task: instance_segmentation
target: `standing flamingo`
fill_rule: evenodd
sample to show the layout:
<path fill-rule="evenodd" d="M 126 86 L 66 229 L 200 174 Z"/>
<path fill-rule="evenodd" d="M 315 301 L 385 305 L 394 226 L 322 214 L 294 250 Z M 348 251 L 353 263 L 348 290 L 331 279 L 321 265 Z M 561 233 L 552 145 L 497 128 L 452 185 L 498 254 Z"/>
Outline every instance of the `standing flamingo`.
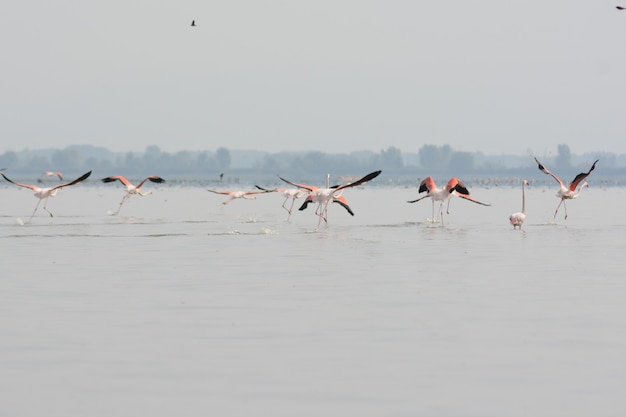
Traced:
<path fill-rule="evenodd" d="M 238 198 L 251 200 L 256 198 L 255 194 L 263 194 L 272 191 L 257 191 L 253 190 L 249 191 L 218 191 L 207 189 L 207 191 L 218 194 L 231 196 L 230 198 L 222 203 L 225 205 L 234 200 Z"/>
<path fill-rule="evenodd" d="M 152 194 L 151 190 L 143 193 L 140 191 L 142 186 L 146 181 L 150 181 L 156 183 L 162 183 L 166 181 L 158 176 L 152 175 L 144 179 L 136 186 L 135 186 L 123 176 L 112 176 L 101 179 L 105 183 L 113 182 L 119 180 L 126 188 L 127 193 L 120 202 L 117 211 L 112 215 L 117 215 L 119 212 L 122 206 L 126 201 L 129 198 L 133 195 L 137 195 L 144 196 Z"/>
<path fill-rule="evenodd" d="M 435 201 L 441 201 L 439 209 L 442 227 L 444 225 L 443 218 L 443 206 L 446 200 L 448 203 L 448 207 L 446 211 L 449 215 L 449 208 L 450 198 L 453 194 L 472 202 L 486 206 L 490 206 L 490 204 L 480 202 L 471 197 L 469 192 L 462 181 L 455 177 L 450 179 L 444 189 L 440 189 L 437 187 L 433 178 L 429 176 L 420 183 L 419 192 L 420 193 L 427 191 L 427 194 L 415 200 L 408 201 L 408 203 L 414 203 L 429 197 L 431 198 L 433 206 L 433 213 L 431 221 L 435 222 L 434 210 Z"/>
<path fill-rule="evenodd" d="M 277 192 L 282 193 L 285 198 L 284 202 L 283 202 L 282 206 L 288 213 L 288 221 L 289 221 L 292 211 L 294 205 L 296 200 L 310 193 L 308 190 L 296 188 L 294 189 L 283 189 L 279 188 L 275 189 L 266 189 L 257 185 L 254 186 L 261 190 L 268 192 Z M 290 198 L 292 200 L 290 208 L 285 207 L 285 205 Z"/>
<path fill-rule="evenodd" d="M 525 210 L 525 186 L 529 184 L 527 180 L 524 179 L 522 182 L 522 211 L 511 214 L 509 218 L 511 224 L 515 230 L 518 226 L 521 230 L 522 225 L 526 219 Z"/>
<path fill-rule="evenodd" d="M 18 183 L 15 182 L 6 177 L 3 173 L 1 174 L 5 180 L 18 186 L 27 188 L 31 189 L 35 192 L 34 196 L 38 198 L 39 200 L 30 218 L 31 221 L 34 215 L 37 210 L 41 200 L 45 199 L 43 209 L 49 213 L 52 218 L 53 214 L 47 209 L 47 202 L 49 197 L 54 197 L 59 189 L 69 186 L 78 184 L 86 179 L 90 176 L 92 171 L 89 171 L 78 178 L 68 183 L 60 184 L 53 187 L 45 188 L 41 188 L 37 186 L 33 185 Z"/>
<path fill-rule="evenodd" d="M 563 181 L 554 174 L 549 171 L 545 166 L 540 163 L 536 157 L 534 158 L 538 166 L 539 169 L 546 174 L 550 175 L 560 184 L 560 189 L 556 195 L 561 200 L 554 213 L 553 221 L 554 223 L 555 218 L 562 203 L 565 211 L 565 215 L 564 219 L 566 220 L 568 215 L 565 200 L 575 199 L 586 186 L 587 188 L 589 183 L 585 182 L 576 190 L 579 184 L 595 169 L 595 165 L 599 160 L 595 161 L 588 172 L 578 174 L 567 188 Z"/>
<path fill-rule="evenodd" d="M 378 170 L 369 174 L 354 182 L 343 185 L 330 187 L 329 184 L 329 177 L 327 174 L 327 183 L 326 188 L 322 188 L 310 185 L 294 183 L 279 176 L 280 179 L 287 183 L 302 189 L 308 190 L 309 194 L 302 205 L 299 209 L 301 211 L 307 208 L 308 204 L 312 202 L 318 204 L 315 214 L 320 218 L 316 230 L 319 230 L 322 219 L 327 225 L 327 210 L 330 202 L 338 203 L 347 210 L 350 215 L 354 216 L 353 212 L 349 206 L 347 201 L 342 195 L 344 189 L 364 184 L 377 177 L 382 171 Z"/>

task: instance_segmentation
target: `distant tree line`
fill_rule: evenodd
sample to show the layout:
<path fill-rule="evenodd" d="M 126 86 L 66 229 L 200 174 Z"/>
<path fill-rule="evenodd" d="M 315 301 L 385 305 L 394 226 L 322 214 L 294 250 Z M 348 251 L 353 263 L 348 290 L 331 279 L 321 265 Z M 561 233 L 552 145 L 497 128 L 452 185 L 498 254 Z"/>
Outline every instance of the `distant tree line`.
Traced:
<path fill-rule="evenodd" d="M 261 151 L 232 151 L 222 146 L 214 151 L 181 151 L 173 153 L 163 151 L 156 145 L 149 146 L 142 152 L 114 153 L 105 148 L 88 145 L 75 145 L 60 149 L 9 151 L 0 155 L 0 168 L 7 168 L 12 172 L 31 175 L 36 175 L 48 170 L 68 172 L 91 170 L 107 175 L 141 176 L 151 174 L 175 177 L 204 178 L 214 178 L 223 172 L 230 176 L 249 174 L 254 175 L 279 175 L 301 178 L 316 176 L 328 172 L 334 175 L 355 175 L 379 169 L 393 176 L 456 175 L 515 175 L 526 170 L 537 170 L 530 151 L 525 155 L 485 155 L 480 152 L 455 151 L 450 145 L 423 144 L 417 153 L 403 153 L 399 148 L 392 146 L 378 152 L 362 151 L 340 154 L 332 154 L 319 151 L 270 153 Z M 560 144 L 554 155 L 537 155 L 543 162 L 564 175 L 582 168 L 587 169 L 590 162 L 600 157 L 602 170 L 626 176 L 626 156 L 600 152 L 589 155 L 574 155 L 567 144 Z"/>

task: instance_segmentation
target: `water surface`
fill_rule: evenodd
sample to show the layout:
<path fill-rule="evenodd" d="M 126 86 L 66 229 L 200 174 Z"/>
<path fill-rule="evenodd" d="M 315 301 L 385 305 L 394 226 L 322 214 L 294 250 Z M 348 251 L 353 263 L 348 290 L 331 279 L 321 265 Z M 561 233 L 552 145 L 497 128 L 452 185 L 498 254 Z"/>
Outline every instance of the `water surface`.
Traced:
<path fill-rule="evenodd" d="M 294 213 L 289 223 L 279 195 L 269 194 L 252 201 L 237 200 L 222 206 L 226 197 L 210 194 L 200 187 L 155 187 L 153 196 L 131 198 L 116 217 L 111 215 L 124 194 L 119 187 L 84 185 L 63 190 L 48 203 L 53 219 L 40 209 L 30 224 L 27 220 L 36 203 L 29 190 L 4 187 L 0 223 L 2 274 L 0 281 L 0 416 L 241 415 L 293 416 L 348 415 L 371 416 L 623 416 L 626 412 L 622 389 L 626 380 L 626 290 L 623 275 L 626 223 L 619 212 L 626 200 L 623 188 L 592 188 L 568 205 L 569 218 L 550 223 L 558 201 L 553 188 L 528 188 L 528 220 L 521 232 L 508 225 L 508 214 L 521 209 L 521 188 L 476 188 L 471 194 L 493 206 L 487 208 L 454 198 L 444 227 L 427 223 L 432 209 L 430 201 L 406 204 L 417 196 L 417 188 L 362 187 L 345 191 L 356 216 L 352 217 L 336 204 L 329 209 L 329 225 L 318 230 L 313 208 Z"/>

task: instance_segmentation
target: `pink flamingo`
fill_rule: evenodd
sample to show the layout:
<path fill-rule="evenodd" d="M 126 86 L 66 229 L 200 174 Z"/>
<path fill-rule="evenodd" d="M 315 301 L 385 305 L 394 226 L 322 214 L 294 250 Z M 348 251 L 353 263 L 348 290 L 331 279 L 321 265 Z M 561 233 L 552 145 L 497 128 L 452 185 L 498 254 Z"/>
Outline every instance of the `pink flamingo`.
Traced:
<path fill-rule="evenodd" d="M 518 226 L 521 230 L 521 228 L 526 219 L 525 210 L 525 186 L 530 183 L 526 180 L 522 180 L 522 211 L 514 213 L 510 215 L 509 220 L 511 224 L 515 230 Z"/>
<path fill-rule="evenodd" d="M 257 191 L 253 190 L 249 191 L 218 191 L 207 189 L 207 191 L 218 194 L 224 195 L 228 195 L 230 198 L 222 203 L 225 205 L 236 199 L 247 199 L 249 200 L 256 199 L 256 194 L 263 194 L 271 191 Z"/>
<path fill-rule="evenodd" d="M 108 183 L 116 181 L 120 181 L 126 188 L 127 193 L 120 202 L 117 211 L 112 215 L 117 215 L 119 212 L 123 204 L 133 195 L 137 195 L 144 196 L 152 194 L 151 190 L 143 193 L 140 191 L 145 182 L 148 181 L 156 183 L 162 183 L 166 181 L 158 176 L 153 175 L 147 177 L 140 182 L 136 187 L 128 180 L 123 176 L 112 176 L 101 179 L 103 183 Z"/>
<path fill-rule="evenodd" d="M 277 192 L 282 193 L 285 198 L 284 202 L 283 202 L 282 206 L 288 213 L 288 222 L 289 220 L 296 200 L 310 193 L 308 190 L 296 188 L 294 189 L 284 189 L 280 188 L 272 189 L 266 189 L 257 185 L 254 186 L 261 190 L 268 192 Z M 287 208 L 285 205 L 290 198 L 292 200 L 290 208 Z"/>
<path fill-rule="evenodd" d="M 437 187 L 433 178 L 429 176 L 420 183 L 419 192 L 420 193 L 427 191 L 427 194 L 415 200 L 408 201 L 408 203 L 414 203 L 429 197 L 431 198 L 433 205 L 433 212 L 431 221 L 435 222 L 434 210 L 435 201 L 440 201 L 440 215 L 442 227 L 444 225 L 443 218 L 443 206 L 446 200 L 448 203 L 448 207 L 446 211 L 449 215 L 449 204 L 451 195 L 455 195 L 478 204 L 486 206 L 490 206 L 490 204 L 483 203 L 474 199 L 470 194 L 463 182 L 455 177 L 451 178 L 446 185 L 444 189 L 440 189 Z"/>
<path fill-rule="evenodd" d="M 560 184 L 560 189 L 556 195 L 561 200 L 554 213 L 553 222 L 562 203 L 565 211 L 565 215 L 564 219 L 566 220 L 568 215 L 565 200 L 568 200 L 577 198 L 583 189 L 589 185 L 585 182 L 576 190 L 579 184 L 595 169 L 595 165 L 599 160 L 595 161 L 588 172 L 578 174 L 567 188 L 563 181 L 554 174 L 549 171 L 545 166 L 540 163 L 536 157 L 534 158 L 538 166 L 539 169 L 546 174 L 550 175 Z"/>
<path fill-rule="evenodd" d="M 343 185 L 331 187 L 329 185 L 329 175 L 327 175 L 327 183 L 326 188 L 322 188 L 310 185 L 294 183 L 279 176 L 280 179 L 289 184 L 302 189 L 308 190 L 309 194 L 302 205 L 299 209 L 301 211 L 307 208 L 309 203 L 319 203 L 315 213 L 320 218 L 316 230 L 319 230 L 322 219 L 327 225 L 327 210 L 330 202 L 338 203 L 347 210 L 350 215 L 354 216 L 353 212 L 349 206 L 347 200 L 342 196 L 343 192 L 346 188 L 352 187 L 364 184 L 377 177 L 382 171 L 378 170 L 369 174 L 354 182 Z"/>
<path fill-rule="evenodd" d="M 61 172 L 57 172 L 47 171 L 42 174 L 43 177 L 57 176 L 62 182 L 63 178 L 62 174 Z"/>
<path fill-rule="evenodd" d="M 92 171 L 89 171 L 78 178 L 68 183 L 60 184 L 53 187 L 45 188 L 41 188 L 37 186 L 15 182 L 6 177 L 3 173 L 1 175 L 9 182 L 18 186 L 28 188 L 34 191 L 34 196 L 38 198 L 39 200 L 30 218 L 31 221 L 34 215 L 37 210 L 41 200 L 45 200 L 43 208 L 49 213 L 52 218 L 53 214 L 47 209 L 47 202 L 49 197 L 54 197 L 59 189 L 69 186 L 78 184 L 86 179 L 90 176 Z"/>

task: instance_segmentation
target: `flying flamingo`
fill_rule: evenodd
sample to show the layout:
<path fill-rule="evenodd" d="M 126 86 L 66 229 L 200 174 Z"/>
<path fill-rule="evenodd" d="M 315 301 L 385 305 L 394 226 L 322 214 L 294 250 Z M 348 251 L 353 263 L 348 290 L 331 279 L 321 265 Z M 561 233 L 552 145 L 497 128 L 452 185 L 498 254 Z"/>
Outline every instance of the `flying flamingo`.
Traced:
<path fill-rule="evenodd" d="M 253 190 L 249 191 L 219 191 L 207 189 L 207 191 L 218 194 L 224 195 L 228 195 L 230 198 L 222 203 L 225 205 L 232 201 L 232 200 L 241 198 L 242 199 L 247 199 L 249 200 L 256 199 L 256 194 L 263 194 L 272 191 L 257 191 Z"/>
<path fill-rule="evenodd" d="M 309 194 L 302 205 L 299 209 L 301 211 L 307 208 L 309 203 L 319 203 L 315 213 L 320 218 L 316 230 L 319 230 L 322 219 L 327 225 L 327 210 L 330 202 L 338 203 L 347 210 L 350 215 L 354 216 L 353 212 L 349 206 L 347 201 L 342 195 L 344 189 L 364 184 L 377 177 L 382 171 L 378 170 L 369 174 L 354 182 L 343 185 L 330 187 L 329 184 L 329 177 L 327 174 L 327 183 L 326 188 L 322 188 L 304 184 L 294 183 L 279 176 L 280 179 L 289 184 L 302 189 L 308 190 Z"/>
<path fill-rule="evenodd" d="M 589 185 L 585 182 L 576 190 L 579 184 L 595 169 L 595 165 L 600 160 L 596 160 L 588 172 L 578 174 L 567 188 L 562 180 L 552 173 L 534 157 L 539 169 L 546 174 L 550 175 L 560 184 L 560 189 L 556 194 L 561 200 L 555 211 L 553 221 L 555 218 L 562 203 L 565 211 L 565 221 L 567 218 L 567 210 L 565 200 L 576 199 L 583 189 Z"/>
<path fill-rule="evenodd" d="M 285 198 L 284 202 L 283 202 L 282 206 L 288 213 L 288 220 L 290 219 L 291 213 L 296 200 L 304 196 L 305 195 L 310 194 L 308 190 L 296 188 L 294 189 L 283 189 L 279 188 L 275 189 L 266 189 L 257 185 L 255 187 L 261 190 L 268 192 L 278 192 L 282 193 Z M 290 208 L 285 207 L 285 205 L 290 198 L 292 201 Z"/>
<path fill-rule="evenodd" d="M 34 191 L 34 196 L 38 198 L 39 200 L 30 218 L 31 221 L 34 215 L 37 210 L 41 200 L 45 199 L 43 209 L 49 213 L 52 218 L 53 214 L 47 209 L 47 202 L 49 197 L 54 197 L 59 189 L 69 186 L 78 184 L 86 179 L 90 176 L 92 171 L 89 171 L 78 178 L 68 183 L 60 184 L 53 187 L 45 188 L 41 188 L 37 186 L 33 185 L 18 183 L 15 182 L 6 177 L 3 173 L 1 174 L 5 180 L 18 186 L 28 188 Z"/>
<path fill-rule="evenodd" d="M 525 210 L 525 186 L 529 184 L 527 180 L 522 180 L 522 211 L 511 214 L 509 218 L 511 224 L 515 230 L 518 226 L 521 230 L 522 225 L 526 219 Z"/>
<path fill-rule="evenodd" d="M 490 204 L 480 202 L 471 197 L 469 192 L 462 181 L 455 177 L 451 178 L 442 190 L 437 187 L 433 178 L 429 176 L 420 183 L 419 192 L 420 193 L 427 191 L 427 194 L 415 200 L 408 201 L 408 203 L 414 203 L 429 197 L 432 199 L 433 209 L 432 221 L 434 222 L 435 205 L 435 201 L 441 201 L 439 209 L 442 227 L 443 225 L 443 206 L 446 200 L 448 203 L 448 207 L 446 211 L 449 215 L 450 196 L 455 195 L 478 204 L 486 206 L 490 206 Z"/>
<path fill-rule="evenodd" d="M 43 173 L 42 176 L 43 177 L 57 176 L 62 182 L 63 178 L 63 177 L 61 172 L 57 172 L 47 171 Z"/>
<path fill-rule="evenodd" d="M 103 183 L 109 183 L 118 180 L 126 187 L 127 194 L 123 198 L 119 204 L 117 211 L 112 215 L 117 215 L 119 212 L 122 206 L 126 201 L 129 198 L 133 195 L 137 195 L 144 196 L 152 194 L 151 190 L 143 193 L 140 191 L 143 184 L 147 181 L 158 183 L 162 183 L 166 181 L 158 176 L 152 175 L 144 179 L 136 186 L 135 186 L 123 176 L 112 176 L 101 179 Z"/>

